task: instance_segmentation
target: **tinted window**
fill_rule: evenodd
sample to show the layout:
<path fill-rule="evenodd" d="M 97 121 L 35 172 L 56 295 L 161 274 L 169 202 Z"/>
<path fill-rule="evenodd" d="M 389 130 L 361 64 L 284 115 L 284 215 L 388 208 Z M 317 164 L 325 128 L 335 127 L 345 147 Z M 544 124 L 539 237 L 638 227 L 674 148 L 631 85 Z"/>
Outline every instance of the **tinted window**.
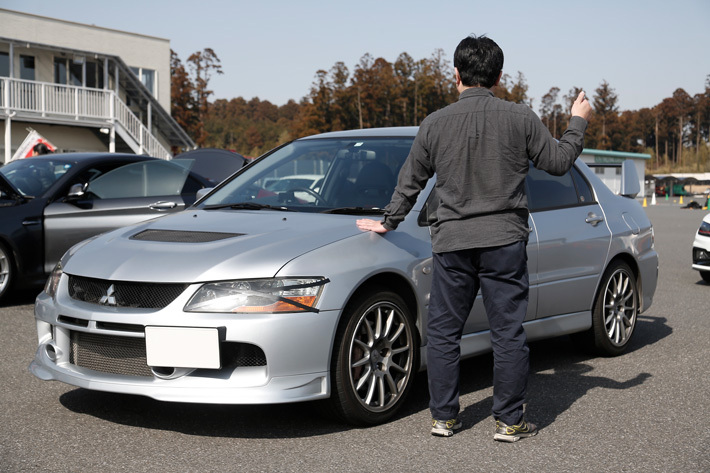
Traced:
<path fill-rule="evenodd" d="M 24 195 L 31 196 L 37 196 L 41 195 L 55 182 L 71 168 L 72 164 L 57 160 L 35 160 L 31 158 L 28 159 L 16 160 L 0 168 L 0 173 L 16 188 Z"/>
<path fill-rule="evenodd" d="M 571 173 L 567 173 L 562 176 L 553 176 L 543 171 L 536 169 L 531 166 L 527 178 L 527 188 L 528 206 L 531 211 L 573 206 L 579 203 L 578 197 Z"/>
<path fill-rule="evenodd" d="M 573 167 L 572 172 L 572 176 L 578 192 L 580 204 L 581 203 L 585 204 L 595 202 L 591 187 L 587 181 L 576 168 Z"/>
<path fill-rule="evenodd" d="M 396 177 L 410 150 L 413 138 L 409 137 L 394 138 L 354 137 L 344 138 L 312 139 L 293 142 L 276 150 L 270 155 L 251 164 L 238 175 L 210 196 L 203 204 L 209 208 L 244 203 L 275 206 L 292 210 L 319 212 L 357 213 L 367 209 L 371 213 L 381 212 L 390 201 L 396 182 Z"/>
<path fill-rule="evenodd" d="M 179 195 L 182 189 L 189 172 L 185 167 L 165 161 L 150 161 L 130 164 L 111 171 L 95 179 L 89 184 L 88 191 L 100 199 L 115 198 L 148 197 L 157 196 Z"/>

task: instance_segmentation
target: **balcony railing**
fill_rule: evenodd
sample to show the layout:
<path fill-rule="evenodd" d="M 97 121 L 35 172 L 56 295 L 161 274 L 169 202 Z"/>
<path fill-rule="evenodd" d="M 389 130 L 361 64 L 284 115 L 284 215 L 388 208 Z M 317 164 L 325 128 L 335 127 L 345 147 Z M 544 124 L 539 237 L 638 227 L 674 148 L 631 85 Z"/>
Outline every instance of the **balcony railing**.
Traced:
<path fill-rule="evenodd" d="M 145 154 L 164 159 L 170 159 L 171 154 L 118 96 L 114 91 L 8 78 L 0 78 L 0 109 L 15 113 L 22 117 L 37 117 L 65 122 L 69 121 L 91 123 L 95 125 L 114 125 L 122 127 L 128 136 L 127 143 L 138 154 Z"/>

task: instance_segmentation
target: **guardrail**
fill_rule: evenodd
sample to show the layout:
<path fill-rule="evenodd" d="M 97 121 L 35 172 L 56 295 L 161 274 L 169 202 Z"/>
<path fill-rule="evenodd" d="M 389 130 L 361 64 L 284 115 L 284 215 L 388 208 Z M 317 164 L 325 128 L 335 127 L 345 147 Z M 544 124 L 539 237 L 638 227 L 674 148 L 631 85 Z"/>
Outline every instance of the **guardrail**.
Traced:
<path fill-rule="evenodd" d="M 128 145 L 138 154 L 145 154 L 164 159 L 171 159 L 171 154 L 136 116 L 114 91 L 7 78 L 1 78 L 0 83 L 0 109 L 17 112 L 23 115 L 54 119 L 61 122 L 104 122 L 121 126 L 134 141 Z"/>

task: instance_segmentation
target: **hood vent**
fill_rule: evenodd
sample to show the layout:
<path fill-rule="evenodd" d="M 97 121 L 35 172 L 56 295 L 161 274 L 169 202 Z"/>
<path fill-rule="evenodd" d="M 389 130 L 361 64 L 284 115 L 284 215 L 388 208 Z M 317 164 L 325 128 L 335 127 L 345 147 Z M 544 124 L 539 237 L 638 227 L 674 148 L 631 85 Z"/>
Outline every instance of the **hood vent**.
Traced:
<path fill-rule="evenodd" d="M 136 240 L 175 243 L 202 243 L 211 242 L 244 235 L 243 233 L 202 232 L 169 230 L 163 230 L 157 229 L 155 230 L 145 230 L 134 235 L 130 238 Z"/>

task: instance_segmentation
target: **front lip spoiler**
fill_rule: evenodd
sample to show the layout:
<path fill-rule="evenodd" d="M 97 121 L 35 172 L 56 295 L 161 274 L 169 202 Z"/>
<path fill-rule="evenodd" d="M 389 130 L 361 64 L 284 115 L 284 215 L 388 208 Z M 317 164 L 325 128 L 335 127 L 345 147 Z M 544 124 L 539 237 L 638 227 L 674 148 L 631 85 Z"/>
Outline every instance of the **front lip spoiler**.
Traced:
<path fill-rule="evenodd" d="M 265 384 L 258 386 L 230 386 L 226 380 L 205 380 L 188 377 L 171 380 L 163 380 L 155 378 L 139 379 L 132 377 L 108 375 L 94 372 L 95 376 L 90 378 L 75 370 L 56 365 L 46 354 L 45 343 L 41 343 L 38 348 L 34 359 L 29 365 L 28 370 L 38 378 L 45 381 L 59 381 L 77 387 L 99 391 L 146 396 L 160 401 L 234 405 L 291 403 L 329 398 L 330 393 L 329 372 L 321 372 L 270 378 Z"/>

